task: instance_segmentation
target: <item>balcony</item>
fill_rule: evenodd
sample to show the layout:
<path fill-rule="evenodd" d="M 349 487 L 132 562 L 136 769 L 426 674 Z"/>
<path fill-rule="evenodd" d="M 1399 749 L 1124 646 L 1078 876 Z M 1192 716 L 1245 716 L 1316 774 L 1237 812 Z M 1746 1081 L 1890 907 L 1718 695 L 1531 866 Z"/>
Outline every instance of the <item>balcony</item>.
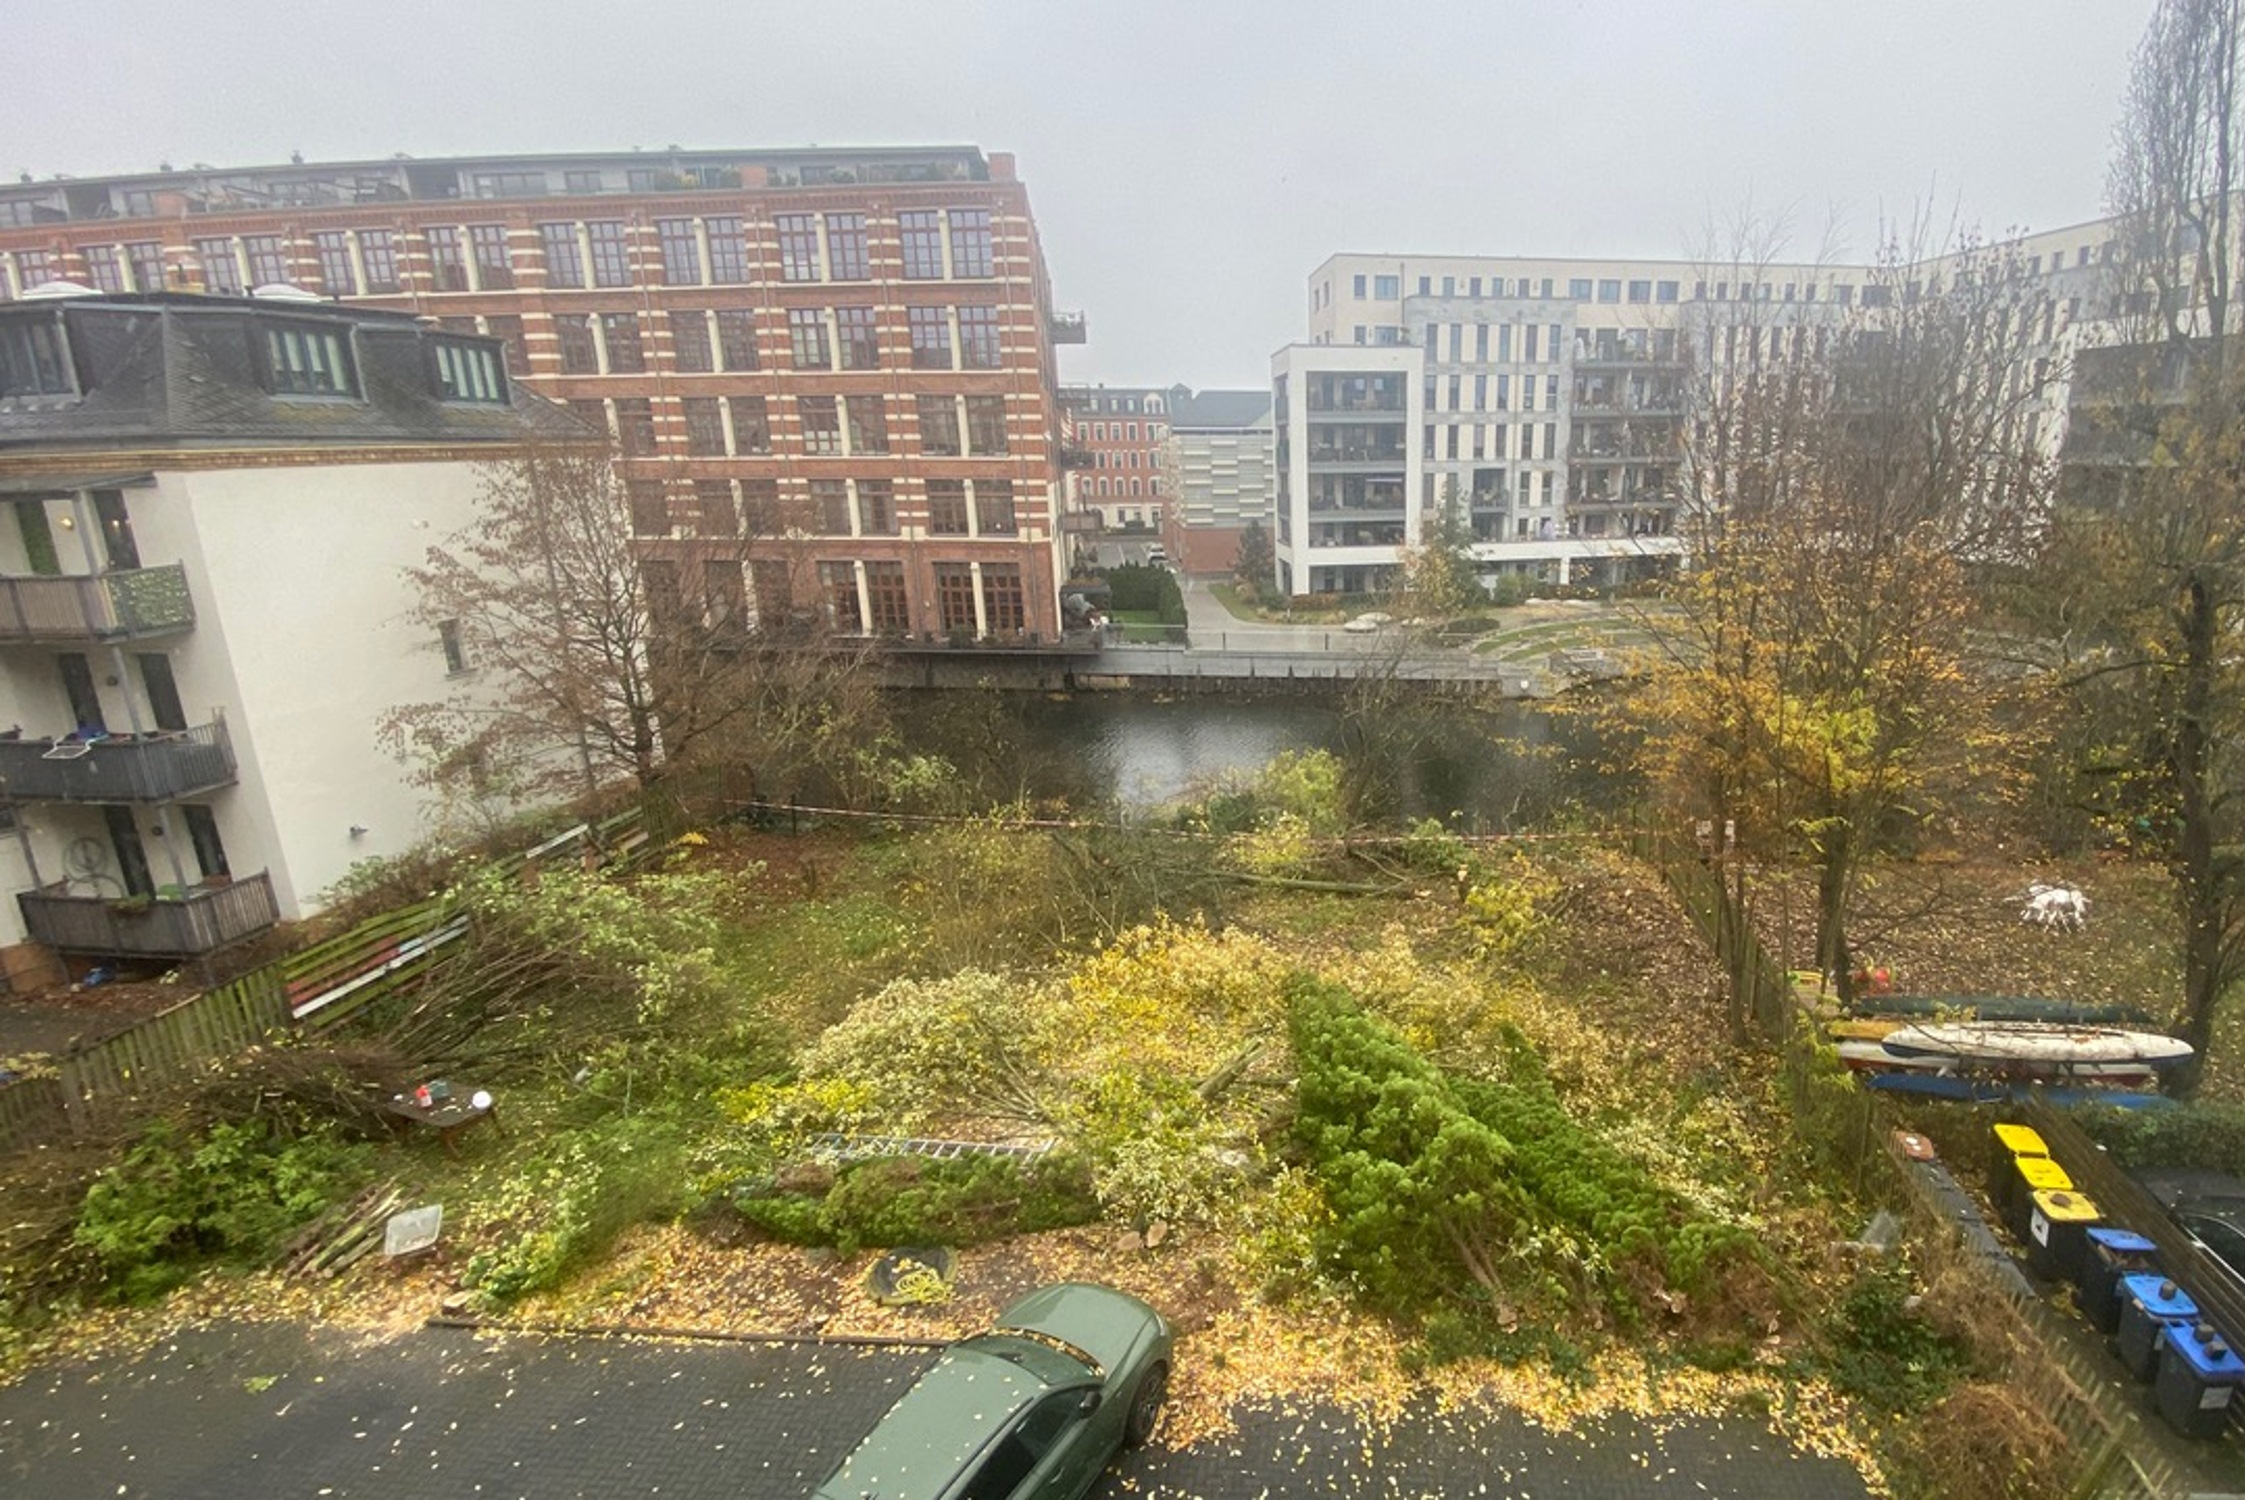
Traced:
<path fill-rule="evenodd" d="M 29 937 L 62 953 L 94 956 L 184 958 L 211 953 L 275 926 L 280 916 L 267 873 L 261 872 L 226 883 L 189 888 L 167 887 L 152 897 L 125 899 L 104 896 L 67 894 L 63 884 L 21 893 L 17 897 Z"/>
<path fill-rule="evenodd" d="M 1096 465 L 1096 456 L 1093 450 L 1074 447 L 1061 447 L 1057 452 L 1059 467 L 1065 471 L 1075 471 L 1093 469 Z"/>
<path fill-rule="evenodd" d="M 0 643 L 71 643 L 140 639 L 192 629 L 196 615 L 181 564 L 92 575 L 0 577 Z"/>
<path fill-rule="evenodd" d="M 1055 345 L 1082 345 L 1088 343 L 1088 331 L 1086 315 L 1082 311 L 1052 312 L 1048 321 L 1050 340 Z"/>
<path fill-rule="evenodd" d="M 223 720 L 188 730 L 140 735 L 108 735 L 88 740 L 0 739 L 0 796 L 19 803 L 157 803 L 171 801 L 234 783 L 237 765 Z"/>

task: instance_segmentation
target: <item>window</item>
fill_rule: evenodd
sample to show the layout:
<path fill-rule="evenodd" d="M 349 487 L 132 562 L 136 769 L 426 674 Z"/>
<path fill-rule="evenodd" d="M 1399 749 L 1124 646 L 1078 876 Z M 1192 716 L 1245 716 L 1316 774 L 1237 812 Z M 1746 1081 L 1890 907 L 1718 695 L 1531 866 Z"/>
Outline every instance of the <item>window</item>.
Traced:
<path fill-rule="evenodd" d="M 125 246 L 125 254 L 135 290 L 145 293 L 165 291 L 167 285 L 161 244 L 157 242 L 136 242 Z M 354 284 L 345 294 L 356 293 Z"/>
<path fill-rule="evenodd" d="M 1374 277 L 1374 296 L 1380 299 L 1394 299 L 1400 296 L 1400 277 L 1393 275 L 1379 275 Z"/>
<path fill-rule="evenodd" d="M 887 453 L 888 443 L 883 398 L 877 395 L 853 395 L 845 398 L 850 448 L 853 453 Z"/>
<path fill-rule="evenodd" d="M 866 598 L 871 617 L 870 625 L 873 633 L 885 635 L 909 635 L 911 630 L 910 612 L 902 562 L 870 560 L 863 563 Z"/>
<path fill-rule="evenodd" d="M 1569 280 L 1569 299 L 1578 302 L 1587 302 L 1593 299 L 1593 281 L 1578 278 Z"/>
<path fill-rule="evenodd" d="M 818 565 L 820 589 L 825 602 L 828 628 L 843 634 L 860 634 L 865 630 L 858 594 L 855 565 L 847 561 L 821 561 Z"/>
<path fill-rule="evenodd" d="M 886 479 L 868 479 L 855 480 L 858 516 L 861 533 L 867 535 L 896 535 L 899 530 L 891 482 Z"/>
<path fill-rule="evenodd" d="M 776 216 L 774 222 L 779 244 L 783 279 L 791 283 L 819 280 L 819 255 L 817 219 L 809 214 L 785 214 Z"/>
<path fill-rule="evenodd" d="M 955 399 L 948 395 L 922 395 L 917 398 L 919 434 L 922 452 L 930 456 L 959 456 L 962 452 L 958 414 Z"/>
<path fill-rule="evenodd" d="M 669 285 L 695 285 L 701 282 L 700 252 L 694 222 L 689 219 L 665 219 L 656 221 L 664 284 Z"/>
<path fill-rule="evenodd" d="M 1600 279 L 1597 285 L 1597 300 L 1601 303 L 1619 303 L 1621 296 L 1621 282 L 1617 279 Z"/>
<path fill-rule="evenodd" d="M 807 308 L 789 309 L 788 315 L 793 366 L 799 370 L 823 370 L 833 367 L 823 310 Z"/>
<path fill-rule="evenodd" d="M 370 294 L 397 293 L 401 288 L 397 270 L 394 243 L 391 232 L 386 230 L 360 230 L 358 234 L 358 243 L 366 279 L 366 291 Z"/>
<path fill-rule="evenodd" d="M 939 629 L 952 634 L 972 634 L 976 629 L 975 595 L 972 565 L 967 563 L 936 563 L 934 569 Z"/>
<path fill-rule="evenodd" d="M 507 228 L 503 225 L 486 224 L 470 226 L 469 233 L 479 287 L 484 290 L 507 290 L 515 286 Z"/>
<path fill-rule="evenodd" d="M 879 367 L 879 356 L 874 307 L 844 307 L 836 309 L 837 338 L 840 368 L 847 370 L 871 370 Z"/>
<path fill-rule="evenodd" d="M 1017 531 L 1013 487 L 1011 480 L 989 479 L 976 481 L 974 488 L 977 531 L 984 535 L 1011 535 Z"/>
<path fill-rule="evenodd" d="M 742 221 L 734 216 L 706 219 L 705 226 L 708 242 L 711 282 L 723 284 L 741 284 L 750 281 L 748 245 Z"/>
<path fill-rule="evenodd" d="M 591 252 L 590 259 L 593 285 L 601 287 L 629 286 L 632 281 L 626 227 L 621 221 L 592 221 L 586 225 Z"/>
<path fill-rule="evenodd" d="M 952 273 L 955 278 L 968 279 L 990 278 L 994 273 L 991 216 L 986 209 L 955 209 L 950 214 Z"/>
<path fill-rule="evenodd" d="M 753 478 L 740 481 L 741 503 L 738 525 L 749 535 L 776 535 L 786 531 L 808 530 L 809 520 L 798 507 L 783 507 L 780 501 L 777 480 L 769 478 Z M 729 480 L 708 483 L 730 484 Z"/>
<path fill-rule="evenodd" d="M 1352 282 L 1352 295 L 1355 300 L 1364 300 L 1367 294 L 1367 278 L 1364 274 L 1353 275 Z"/>
<path fill-rule="evenodd" d="M 656 452 L 655 431 L 650 401 L 645 398 L 618 399 L 615 403 L 619 444 L 622 453 L 628 456 L 654 456 Z"/>
<path fill-rule="evenodd" d="M 424 239 L 428 252 L 434 289 L 441 292 L 468 290 L 468 276 L 458 229 L 451 227 L 431 227 L 424 230 Z"/>
<path fill-rule="evenodd" d="M 1003 365 L 1000 336 L 1000 312 L 999 308 L 969 306 L 958 309 L 960 348 L 963 367 L 969 369 L 998 369 Z"/>
<path fill-rule="evenodd" d="M 599 193 L 602 189 L 601 173 L 597 170 L 569 170 L 564 172 L 565 192 L 572 195 Z"/>
<path fill-rule="evenodd" d="M 1451 276 L 1443 276 L 1441 284 L 1443 297 L 1449 297 L 1455 295 L 1455 278 Z"/>
<path fill-rule="evenodd" d="M 1004 398 L 1000 396 L 967 396 L 965 400 L 969 451 L 978 456 L 1006 454 L 1008 450 Z"/>
<path fill-rule="evenodd" d="M 1422 275 L 1417 279 L 1417 291 L 1420 296 L 1431 295 L 1431 277 Z"/>
<path fill-rule="evenodd" d="M 671 527 L 666 494 L 662 482 L 647 480 L 626 480 L 625 487 L 633 535 L 644 537 L 668 537 Z"/>
<path fill-rule="evenodd" d="M 322 287 L 332 296 L 352 296 L 357 294 L 358 282 L 351 255 L 348 234 L 341 231 L 317 232 L 313 238 Z M 160 279 L 154 286 L 142 288 L 150 291 L 161 287 Z"/>
<path fill-rule="evenodd" d="M 1025 629 L 1025 600 L 1020 565 L 1011 563 L 985 563 L 982 568 L 984 614 L 988 629 L 993 635 L 1017 635 Z"/>
<path fill-rule="evenodd" d="M 967 535 L 969 531 L 967 501 L 964 483 L 956 480 L 930 479 L 926 481 L 929 531 L 931 535 Z"/>
<path fill-rule="evenodd" d="M 499 352 L 488 345 L 448 339 L 437 339 L 433 343 L 438 381 L 446 399 L 501 404 L 506 402 L 507 394 L 501 374 Z"/>
<path fill-rule="evenodd" d="M 719 400 L 713 397 L 687 397 L 681 403 L 686 429 L 688 453 L 697 456 L 725 456 L 726 450 L 723 416 Z"/>
<path fill-rule="evenodd" d="M 899 214 L 903 254 L 903 274 L 908 279 L 941 279 L 944 273 L 940 214 L 934 211 L 907 211 Z"/>
<path fill-rule="evenodd" d="M 252 286 L 286 283 L 291 279 L 283 241 L 280 237 L 271 235 L 246 236 L 243 241 Z"/>
<path fill-rule="evenodd" d="M 843 452 L 840 423 L 836 398 L 829 396 L 804 396 L 797 399 L 798 416 L 802 431 L 805 451 L 813 455 L 839 455 Z"/>
<path fill-rule="evenodd" d="M 1660 303 L 1676 303 L 1679 299 L 1679 282 L 1671 280 L 1663 280 L 1655 284 L 1655 300 Z"/>
<path fill-rule="evenodd" d="M 340 329 L 324 326 L 275 324 L 267 326 L 266 348 L 272 389 L 280 395 L 353 395 L 355 391 L 345 334 Z"/>
<path fill-rule="evenodd" d="M 941 306 L 908 306 L 907 313 L 913 367 L 917 369 L 953 369 L 948 312 Z"/>
<path fill-rule="evenodd" d="M 0 397 L 12 397 L 72 394 L 73 388 L 66 344 L 59 323 L 45 316 L 34 318 L 17 318 L 0 321 Z"/>
<path fill-rule="evenodd" d="M 736 505 L 731 480 L 696 480 L 692 487 L 695 505 L 694 529 L 697 535 L 704 538 L 734 537 L 740 534 L 740 516 Z M 689 412 L 689 427 L 691 431 L 692 418 Z"/>
<path fill-rule="evenodd" d="M 675 368 L 680 372 L 702 373 L 714 370 L 713 351 L 706 314 L 699 310 L 671 311 L 668 316 Z"/>
<path fill-rule="evenodd" d="M 221 238 L 194 240 L 194 248 L 202 268 L 206 288 L 211 294 L 239 296 L 244 288 L 232 241 Z M 38 254 L 38 269 L 36 275 L 29 259 L 36 252 L 18 252 L 19 284 L 27 289 L 46 279 L 44 254 Z"/>
<path fill-rule="evenodd" d="M 1628 281 L 1627 292 L 1627 300 L 1634 305 L 1651 301 L 1652 287 L 1650 280 L 1633 280 Z"/>
<path fill-rule="evenodd" d="M 765 397 L 761 395 L 735 395 L 730 398 L 735 452 L 739 454 L 768 454 L 771 450 L 768 412 Z"/>
<path fill-rule="evenodd" d="M 754 315 L 750 309 L 719 309 L 716 314 L 719 357 L 725 371 L 752 371 L 758 368 Z"/>
<path fill-rule="evenodd" d="M 642 373 L 646 367 L 637 314 L 629 313 L 605 313 L 600 315 L 601 330 L 607 357 L 607 368 L 610 373 Z"/>
<path fill-rule="evenodd" d="M 111 245 L 85 246 L 84 255 L 90 279 L 98 290 L 109 293 L 125 292 L 123 269 L 116 246 Z"/>
<path fill-rule="evenodd" d="M 733 559 L 705 559 L 703 566 L 704 602 L 708 623 L 714 626 L 741 620 L 747 612 L 747 597 L 740 563 Z M 751 564 L 757 569 L 758 618 L 775 620 L 784 619 L 787 604 L 785 596 L 786 563 L 779 563 L 776 580 L 767 575 L 764 562 Z M 782 592 L 767 608 L 766 591 L 775 581 Z"/>
<path fill-rule="evenodd" d="M 593 374 L 599 371 L 596 343 L 591 330 L 590 314 L 555 314 L 553 320 L 564 374 Z"/>
<path fill-rule="evenodd" d="M 868 242 L 865 216 L 853 213 L 834 213 L 826 215 L 828 260 L 831 278 L 838 281 L 860 281 L 870 279 Z"/>
<path fill-rule="evenodd" d="M 846 480 L 815 479 L 809 482 L 810 499 L 819 530 L 828 535 L 848 535 L 852 534 L 851 503 Z"/>
<path fill-rule="evenodd" d="M 650 619 L 657 628 L 674 629 L 686 622 L 686 612 L 676 563 L 668 560 L 646 559 L 639 564 L 646 592 Z"/>
<path fill-rule="evenodd" d="M 438 623 L 439 644 L 447 675 L 456 676 L 466 672 L 470 665 L 459 619 L 446 619 Z"/>
<path fill-rule="evenodd" d="M 507 369 L 514 373 L 526 373 L 528 369 L 527 347 L 523 317 L 517 315 L 488 315 L 484 320 L 488 334 L 502 341 Z"/>
<path fill-rule="evenodd" d="M 474 180 L 475 196 L 482 198 L 543 196 L 547 190 L 546 178 L 542 172 L 502 172 L 476 174 Z"/>

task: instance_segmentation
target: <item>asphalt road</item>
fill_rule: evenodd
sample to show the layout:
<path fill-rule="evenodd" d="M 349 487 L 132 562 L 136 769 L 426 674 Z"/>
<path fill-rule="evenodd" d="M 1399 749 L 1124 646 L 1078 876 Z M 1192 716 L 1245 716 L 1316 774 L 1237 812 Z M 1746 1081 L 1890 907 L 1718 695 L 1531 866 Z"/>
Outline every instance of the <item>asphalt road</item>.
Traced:
<path fill-rule="evenodd" d="M 35 1500 L 263 1500 L 358 1496 L 371 1500 L 660 1496 L 688 1500 L 780 1500 L 804 1495 L 931 1358 L 922 1350 L 473 1335 L 434 1329 L 379 1343 L 328 1330 L 263 1325 L 194 1331 L 131 1361 L 53 1367 L 0 1390 L 0 1495 Z M 1574 1435 L 1547 1434 L 1515 1418 L 1471 1419 L 1425 1410 L 1376 1435 L 1337 1409 L 1242 1412 L 1236 1434 L 1180 1451 L 1155 1446 L 1125 1458 L 1096 1494 L 1233 1500 L 1301 1496 L 1859 1497 L 1868 1491 L 1848 1466 L 1799 1456 L 1752 1424 L 1693 1422 L 1656 1431 L 1634 1422 Z"/>

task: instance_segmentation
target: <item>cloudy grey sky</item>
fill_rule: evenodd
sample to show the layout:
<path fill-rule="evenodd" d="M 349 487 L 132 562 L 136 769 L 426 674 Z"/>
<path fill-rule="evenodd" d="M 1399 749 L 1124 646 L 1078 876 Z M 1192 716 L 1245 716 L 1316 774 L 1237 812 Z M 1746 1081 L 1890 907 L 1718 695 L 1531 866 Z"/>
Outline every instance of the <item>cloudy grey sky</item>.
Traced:
<path fill-rule="evenodd" d="M 1334 250 L 1662 256 L 1687 253 L 1705 224 L 1744 205 L 1793 215 L 1804 255 L 1835 208 L 1850 252 L 1868 253 L 1880 222 L 1928 200 L 1988 230 L 2058 227 L 2098 215 L 2112 121 L 2150 0 L 1262 0 L 919 0 L 602 0 L 94 0 L 34 7 L 6 5 L 6 87 L 0 90 L 0 170 L 87 175 L 201 161 L 234 166 L 307 158 L 688 146 L 961 142 L 1016 152 L 1030 189 L 1059 303 L 1090 314 L 1091 344 L 1063 351 L 1063 377 L 1125 383 L 1262 384 L 1272 348 L 1303 333 L 1305 273 Z"/>

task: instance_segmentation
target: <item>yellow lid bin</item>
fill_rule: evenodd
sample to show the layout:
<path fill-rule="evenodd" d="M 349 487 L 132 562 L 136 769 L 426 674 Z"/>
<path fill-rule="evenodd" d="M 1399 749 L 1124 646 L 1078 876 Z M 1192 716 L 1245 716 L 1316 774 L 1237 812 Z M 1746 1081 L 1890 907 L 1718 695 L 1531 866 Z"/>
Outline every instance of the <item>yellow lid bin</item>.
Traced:
<path fill-rule="evenodd" d="M 2060 1164 L 2046 1157 L 2016 1156 L 2009 1159 L 2000 1170 L 1994 1195 L 2003 1219 L 2013 1236 L 2023 1244 L 2028 1241 L 2034 1194 L 2043 1191 L 2069 1191 L 2075 1186 Z"/>
<path fill-rule="evenodd" d="M 2050 1154 L 2042 1137 L 2030 1127 L 2014 1124 L 1998 1124 L 1993 1127 L 1998 1143 L 2012 1156 L 2046 1157 Z"/>
<path fill-rule="evenodd" d="M 2075 1280 L 2086 1249 L 2086 1230 L 2101 1221 L 2101 1212 L 2090 1197 L 2070 1189 L 2033 1191 L 2027 1244 L 2029 1266 L 2037 1275 L 2054 1280 Z"/>

